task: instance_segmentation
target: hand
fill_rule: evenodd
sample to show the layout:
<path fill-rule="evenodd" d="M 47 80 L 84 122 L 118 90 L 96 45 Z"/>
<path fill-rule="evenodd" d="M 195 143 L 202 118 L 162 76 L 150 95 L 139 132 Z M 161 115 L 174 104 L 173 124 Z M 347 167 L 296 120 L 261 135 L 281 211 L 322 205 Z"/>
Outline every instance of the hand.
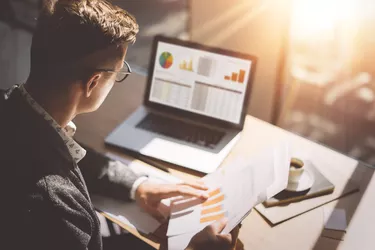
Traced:
<path fill-rule="evenodd" d="M 227 219 L 225 218 L 220 220 L 219 220 L 212 224 L 208 226 L 192 238 L 186 250 L 205 250 L 209 249 L 222 250 L 229 250 L 234 248 L 238 236 L 239 228 L 237 227 L 229 234 L 219 234 L 225 227 L 227 223 Z"/>
<path fill-rule="evenodd" d="M 196 197 L 204 200 L 208 199 L 208 194 L 205 192 L 208 188 L 201 182 L 187 182 L 179 184 L 163 184 L 153 183 L 150 181 L 145 181 L 136 189 L 135 199 L 139 206 L 143 208 L 147 212 L 160 221 L 164 219 L 164 218 L 158 210 L 159 205 L 161 200 L 177 196 L 181 196 Z"/>

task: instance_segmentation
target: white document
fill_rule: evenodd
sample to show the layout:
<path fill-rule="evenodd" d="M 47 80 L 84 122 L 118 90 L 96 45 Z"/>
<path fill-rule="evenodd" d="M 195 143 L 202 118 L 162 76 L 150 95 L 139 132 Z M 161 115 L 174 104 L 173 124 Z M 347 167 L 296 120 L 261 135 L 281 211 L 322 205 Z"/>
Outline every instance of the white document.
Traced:
<path fill-rule="evenodd" d="M 186 248 L 189 244 L 191 239 L 193 238 L 196 233 L 196 232 L 192 233 L 189 233 L 171 237 L 168 238 L 168 250 L 179 250 L 186 249 Z"/>
<path fill-rule="evenodd" d="M 273 151 L 274 155 L 274 166 L 273 179 L 273 183 L 267 190 L 267 199 L 269 199 L 276 195 L 288 185 L 288 180 L 290 164 L 291 156 L 291 150 L 288 145 L 284 143 L 280 146 L 280 150 L 275 150 Z"/>
<path fill-rule="evenodd" d="M 161 224 L 149 214 L 144 211 L 134 202 L 125 202 L 101 196 L 93 195 L 92 197 L 92 201 L 96 209 L 100 210 L 109 216 L 121 222 L 146 234 L 154 232 Z M 160 170 L 155 169 L 144 164 L 138 161 L 130 161 L 109 153 L 106 155 L 111 159 L 120 161 L 135 172 L 139 174 L 145 174 L 149 176 L 150 180 L 161 183 L 180 183 L 181 180 L 171 175 Z M 169 206 L 169 201 L 163 201 L 164 209 Z"/>
<path fill-rule="evenodd" d="M 239 158 L 230 164 L 207 176 L 202 179 L 209 188 L 210 198 L 204 202 L 198 199 L 188 199 L 178 202 L 171 203 L 171 215 L 167 235 L 174 236 L 201 231 L 206 226 L 211 224 L 215 221 L 224 217 L 228 218 L 228 225 L 224 228 L 223 233 L 228 233 L 243 220 L 250 211 L 252 207 L 276 194 L 286 188 L 287 184 L 290 162 L 289 146 L 284 142 L 283 144 L 275 146 L 254 157 L 244 158 Z"/>

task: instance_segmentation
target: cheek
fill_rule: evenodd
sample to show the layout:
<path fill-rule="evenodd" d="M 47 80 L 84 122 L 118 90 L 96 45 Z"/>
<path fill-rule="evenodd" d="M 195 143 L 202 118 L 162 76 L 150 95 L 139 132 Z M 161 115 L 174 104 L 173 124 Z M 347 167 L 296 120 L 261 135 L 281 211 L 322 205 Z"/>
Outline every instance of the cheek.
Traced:
<path fill-rule="evenodd" d="M 108 83 L 101 88 L 100 91 L 99 95 L 97 99 L 98 101 L 98 105 L 101 105 L 108 95 L 112 88 L 114 84 L 114 82 L 112 81 Z"/>
<path fill-rule="evenodd" d="M 113 87 L 114 85 L 114 81 L 112 81 L 106 85 L 103 89 L 102 94 L 103 98 L 105 99 Z"/>

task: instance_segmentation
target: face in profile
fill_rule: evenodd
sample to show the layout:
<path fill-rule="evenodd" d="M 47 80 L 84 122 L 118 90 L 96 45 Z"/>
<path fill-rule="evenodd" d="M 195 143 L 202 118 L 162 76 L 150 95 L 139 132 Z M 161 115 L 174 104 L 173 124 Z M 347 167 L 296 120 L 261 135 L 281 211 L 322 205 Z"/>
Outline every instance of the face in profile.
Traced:
<path fill-rule="evenodd" d="M 122 47 L 121 49 L 117 48 L 116 51 L 117 55 L 113 57 L 114 59 L 109 62 L 105 68 L 111 71 L 111 72 L 100 71 L 93 73 L 89 79 L 83 85 L 84 88 L 83 93 L 84 98 L 82 102 L 81 108 L 81 113 L 85 113 L 92 112 L 98 109 L 102 104 L 106 98 L 113 87 L 116 81 L 117 73 L 123 68 L 127 47 Z M 118 56 L 120 52 L 121 56 Z"/>
<path fill-rule="evenodd" d="M 114 85 L 115 81 L 116 75 L 115 73 L 101 73 L 99 77 L 96 81 L 98 81 L 98 83 L 96 84 L 87 100 L 88 106 L 88 110 L 85 112 L 92 112 L 98 109 L 102 104 L 108 95 Z M 109 75 L 111 76 L 106 76 Z"/>

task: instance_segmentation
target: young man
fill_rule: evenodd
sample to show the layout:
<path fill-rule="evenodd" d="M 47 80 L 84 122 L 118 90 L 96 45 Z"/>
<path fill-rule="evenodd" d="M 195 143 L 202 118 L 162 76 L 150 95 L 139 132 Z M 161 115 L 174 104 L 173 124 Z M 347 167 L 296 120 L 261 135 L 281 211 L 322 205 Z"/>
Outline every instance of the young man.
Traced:
<path fill-rule="evenodd" d="M 145 176 L 138 176 L 121 163 L 112 161 L 90 150 L 86 150 L 72 139 L 76 128 L 71 121 L 79 114 L 95 111 L 102 104 L 115 82 L 122 82 L 131 73 L 129 65 L 124 61 L 128 45 L 134 42 L 138 29 L 136 21 L 129 13 L 103 0 L 51 0 L 46 2 L 41 12 L 31 46 L 31 71 L 26 84 L 16 85 L 1 95 L 0 102 L 0 144 L 2 176 L 1 187 L 1 209 L 2 221 L 1 244 L 8 249 L 64 250 L 68 249 L 97 250 L 102 249 L 102 240 L 100 236 L 100 226 L 88 192 L 102 194 L 126 201 L 134 200 L 144 209 L 154 216 L 158 216 L 157 207 L 161 199 L 178 195 L 194 196 L 203 199 L 207 199 L 206 188 L 200 183 L 186 183 L 179 185 L 163 185 L 151 183 Z M 225 221 L 219 221 L 196 235 L 189 245 L 188 249 L 230 249 L 232 241 L 231 235 L 219 235 L 225 225 Z M 121 249 L 131 249 L 124 244 Z"/>

